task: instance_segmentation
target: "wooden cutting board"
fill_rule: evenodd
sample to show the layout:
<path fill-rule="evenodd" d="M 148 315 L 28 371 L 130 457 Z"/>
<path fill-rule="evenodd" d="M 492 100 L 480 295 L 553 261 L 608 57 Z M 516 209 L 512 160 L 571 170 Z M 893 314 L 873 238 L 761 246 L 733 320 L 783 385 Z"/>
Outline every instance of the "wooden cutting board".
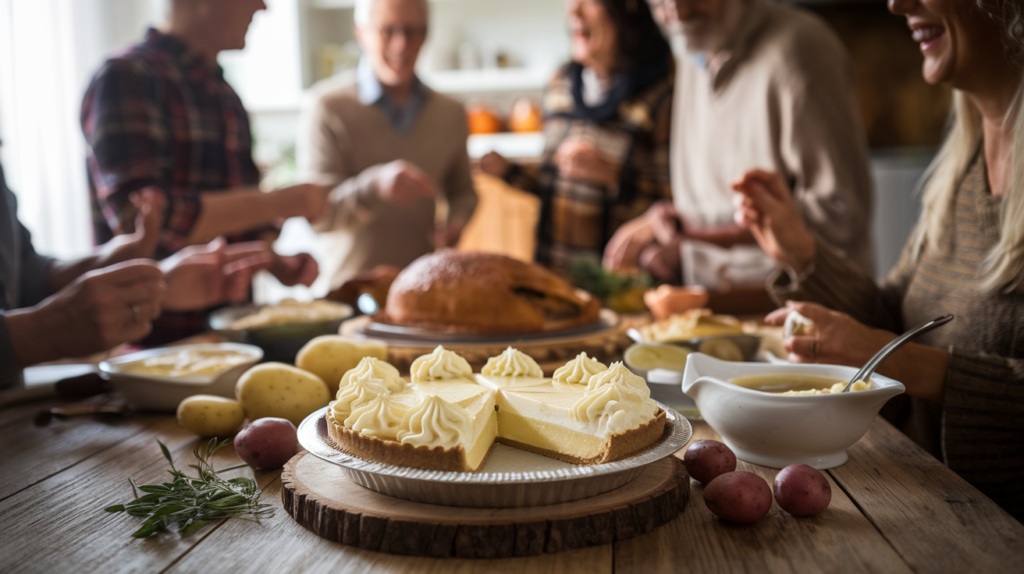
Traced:
<path fill-rule="evenodd" d="M 549 506 L 497 509 L 447 507 L 414 502 L 379 494 L 352 482 L 342 468 L 302 452 L 286 464 L 282 476 L 282 497 L 285 510 L 300 524 L 318 535 L 334 542 L 387 553 L 432 557 L 489 558 L 538 555 L 612 543 L 643 534 L 671 521 L 684 511 L 690 496 L 690 479 L 681 461 L 673 456 L 647 466 L 637 479 L 618 489 L 587 499 Z"/>

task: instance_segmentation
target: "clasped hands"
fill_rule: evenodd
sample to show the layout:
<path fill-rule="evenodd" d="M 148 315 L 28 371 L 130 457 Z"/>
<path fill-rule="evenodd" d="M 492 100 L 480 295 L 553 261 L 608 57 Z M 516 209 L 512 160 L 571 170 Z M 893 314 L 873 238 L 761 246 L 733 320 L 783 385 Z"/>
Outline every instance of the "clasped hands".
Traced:
<path fill-rule="evenodd" d="M 679 245 L 686 236 L 683 221 L 671 201 L 666 200 L 655 203 L 641 216 L 622 225 L 612 237 L 605 249 L 603 263 L 607 269 L 616 270 L 635 268 L 644 269 L 659 281 L 678 282 L 681 275 Z"/>

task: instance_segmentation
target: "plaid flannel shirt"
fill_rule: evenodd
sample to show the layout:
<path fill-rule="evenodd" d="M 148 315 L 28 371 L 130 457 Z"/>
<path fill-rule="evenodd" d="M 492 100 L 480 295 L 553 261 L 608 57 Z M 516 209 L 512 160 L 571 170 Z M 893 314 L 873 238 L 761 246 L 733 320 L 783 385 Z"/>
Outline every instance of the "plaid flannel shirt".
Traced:
<path fill-rule="evenodd" d="M 608 241 L 622 224 L 640 215 L 656 201 L 672 198 L 669 165 L 669 153 L 674 75 L 671 67 L 665 69 L 664 74 L 644 89 L 622 100 L 612 118 L 599 122 L 576 115 L 572 65 L 565 65 L 546 87 L 543 106 L 545 117 L 545 147 L 539 166 L 515 166 L 505 179 L 512 186 L 529 192 L 541 198 L 541 211 L 538 226 L 535 260 L 562 273 L 568 271 L 576 259 L 587 258 L 599 261 Z M 589 140 L 606 156 L 622 166 L 618 186 L 613 188 L 590 182 L 562 177 L 553 159 L 562 143 L 573 136 Z"/>
<path fill-rule="evenodd" d="M 82 103 L 81 125 L 88 144 L 88 169 L 95 238 L 96 243 L 104 243 L 115 235 L 134 231 L 135 208 L 129 200 L 131 193 L 148 186 L 157 186 L 165 193 L 168 205 L 156 257 L 165 257 L 183 248 L 201 210 L 200 196 L 204 193 L 259 184 L 260 175 L 252 157 L 252 141 L 248 116 L 238 96 L 224 78 L 220 66 L 190 52 L 182 41 L 150 28 L 144 41 L 107 60 L 94 77 Z"/>

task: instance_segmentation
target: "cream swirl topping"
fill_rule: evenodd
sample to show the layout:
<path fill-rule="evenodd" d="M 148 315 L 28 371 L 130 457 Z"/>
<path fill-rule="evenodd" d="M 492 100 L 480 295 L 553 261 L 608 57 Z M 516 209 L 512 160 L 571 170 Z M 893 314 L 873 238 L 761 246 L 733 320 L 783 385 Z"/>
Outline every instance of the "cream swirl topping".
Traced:
<path fill-rule="evenodd" d="M 332 405 L 335 420 L 344 421 L 350 416 L 354 409 L 369 403 L 379 396 L 390 394 L 389 390 L 385 387 L 381 379 L 357 379 L 340 388 L 337 395 L 337 399 Z"/>
<path fill-rule="evenodd" d="M 653 418 L 658 408 L 656 403 L 620 379 L 615 379 L 607 383 L 588 391 L 584 395 L 573 407 L 570 415 L 573 420 L 590 423 L 591 428 L 606 436 L 621 433 L 638 427 Z"/>
<path fill-rule="evenodd" d="M 591 358 L 583 351 L 575 358 L 556 370 L 553 375 L 553 382 L 561 384 L 575 384 L 586 385 L 592 376 L 602 372 L 608 370 L 608 367 L 595 359 Z"/>
<path fill-rule="evenodd" d="M 461 356 L 440 346 L 431 353 L 420 357 L 415 360 L 410 369 L 412 382 L 427 382 L 461 378 L 472 378 L 473 374 L 469 363 Z"/>
<path fill-rule="evenodd" d="M 364 435 L 395 439 L 401 427 L 402 422 L 408 408 L 392 400 L 389 394 L 380 394 L 371 401 L 358 407 L 352 409 L 350 416 L 344 421 L 344 425 L 354 431 Z"/>
<path fill-rule="evenodd" d="M 626 386 L 641 394 L 645 398 L 650 398 L 650 390 L 645 380 L 641 377 L 634 374 L 621 362 L 614 362 L 608 369 L 593 376 L 588 380 L 587 385 L 588 391 L 592 391 L 606 385 L 614 383 L 618 383 Z"/>
<path fill-rule="evenodd" d="M 481 375 L 500 377 L 532 377 L 539 378 L 543 377 L 543 372 L 535 360 L 531 357 L 509 346 L 505 351 L 498 356 L 489 358 L 486 364 L 481 371 Z"/>
<path fill-rule="evenodd" d="M 351 369 L 344 374 L 340 381 L 339 392 L 349 385 L 353 380 L 365 380 L 374 379 L 379 380 L 381 384 L 391 392 L 400 392 L 405 389 L 406 383 L 401 377 L 398 369 L 386 362 L 373 357 L 364 357 L 355 368 Z"/>
<path fill-rule="evenodd" d="M 436 395 L 425 395 L 420 403 L 406 414 L 401 424 L 402 429 L 397 434 L 397 440 L 404 444 L 433 447 L 440 446 L 446 449 L 453 448 L 470 437 L 472 428 L 471 417 L 465 408 L 445 401 Z"/>

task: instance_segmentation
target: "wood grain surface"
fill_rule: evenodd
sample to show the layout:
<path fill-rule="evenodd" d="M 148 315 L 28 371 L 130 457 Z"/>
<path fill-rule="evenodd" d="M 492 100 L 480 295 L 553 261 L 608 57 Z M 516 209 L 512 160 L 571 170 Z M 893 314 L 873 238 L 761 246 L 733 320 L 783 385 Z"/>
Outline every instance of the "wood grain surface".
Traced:
<path fill-rule="evenodd" d="M 141 520 L 126 515 L 105 513 L 102 508 L 132 499 L 129 476 L 142 483 L 166 481 L 167 465 L 155 441 L 159 438 L 170 448 L 180 469 L 192 461 L 191 450 L 203 442 L 180 428 L 170 416 L 139 416 L 126 419 L 76 418 L 41 427 L 31 425 L 36 412 L 52 403 L 39 402 L 0 409 L 0 572 L 103 572 L 325 572 L 447 572 L 542 573 L 761 572 L 1024 572 L 1024 527 L 880 418 L 865 437 L 850 450 L 850 462 L 827 473 L 833 491 L 832 506 L 818 517 L 796 519 L 775 506 L 763 520 L 751 526 L 727 525 L 710 514 L 702 500 L 703 486 L 691 480 L 692 498 L 685 513 L 666 525 L 632 539 L 580 550 L 520 558 L 487 559 L 429 558 L 391 555 L 329 542 L 298 524 L 283 508 L 280 470 L 254 473 L 276 514 L 258 523 L 235 519 L 212 524 L 188 538 L 169 533 L 145 541 L 130 538 Z M 237 464 L 237 456 L 229 448 L 215 457 L 218 469 Z M 739 465 L 771 481 L 776 471 L 743 463 Z M 705 423 L 695 422 L 695 439 L 715 436 Z M 253 476 L 245 467 L 232 473 Z"/>
<path fill-rule="evenodd" d="M 326 539 L 352 546 L 394 554 L 436 557 L 496 558 L 540 555 L 613 543 L 648 532 L 670 521 L 684 511 L 689 500 L 690 480 L 681 462 L 673 457 L 649 465 L 639 477 L 618 489 L 586 499 L 556 505 L 516 508 L 455 508 L 408 501 L 373 492 L 354 483 L 335 465 L 301 453 L 286 465 L 282 476 L 284 509 L 299 523 Z"/>

